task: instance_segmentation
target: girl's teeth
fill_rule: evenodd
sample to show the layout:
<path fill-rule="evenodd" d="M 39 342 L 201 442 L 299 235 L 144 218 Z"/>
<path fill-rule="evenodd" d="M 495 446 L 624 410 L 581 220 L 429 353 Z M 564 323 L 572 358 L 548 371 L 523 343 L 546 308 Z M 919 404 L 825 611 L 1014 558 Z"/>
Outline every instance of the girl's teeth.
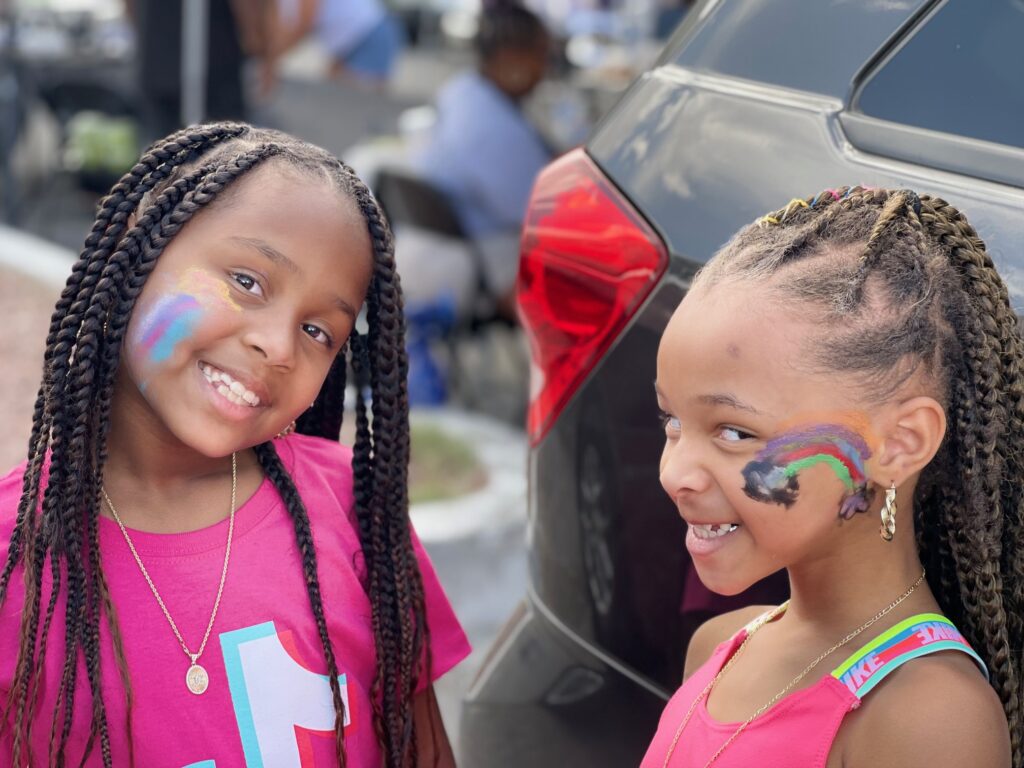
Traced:
<path fill-rule="evenodd" d="M 233 403 L 238 405 L 256 407 L 260 401 L 258 396 L 249 390 L 241 383 L 232 379 L 229 375 L 207 364 L 202 367 L 202 371 L 205 376 L 214 386 L 217 392 Z"/>
<path fill-rule="evenodd" d="M 728 534 L 738 529 L 739 526 L 735 524 L 713 524 L 711 525 L 693 525 L 691 526 L 695 534 L 698 538 L 708 539 L 717 538 Z"/>

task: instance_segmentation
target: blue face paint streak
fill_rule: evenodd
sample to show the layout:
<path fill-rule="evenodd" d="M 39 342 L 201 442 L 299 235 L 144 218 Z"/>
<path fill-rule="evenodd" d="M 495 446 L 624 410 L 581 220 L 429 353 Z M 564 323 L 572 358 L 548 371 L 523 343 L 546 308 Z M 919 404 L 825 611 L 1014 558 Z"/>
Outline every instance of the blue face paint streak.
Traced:
<path fill-rule="evenodd" d="M 151 359 L 157 364 L 165 361 L 171 357 L 177 344 L 186 339 L 190 336 L 201 317 L 201 311 L 197 309 L 192 309 L 174 318 L 151 350 Z"/>
<path fill-rule="evenodd" d="M 161 363 L 170 358 L 177 344 L 189 337 L 202 317 L 202 307 L 194 297 L 184 294 L 176 294 L 164 298 L 159 301 L 145 324 L 142 334 L 141 345 L 148 350 L 151 360 L 155 363 Z"/>

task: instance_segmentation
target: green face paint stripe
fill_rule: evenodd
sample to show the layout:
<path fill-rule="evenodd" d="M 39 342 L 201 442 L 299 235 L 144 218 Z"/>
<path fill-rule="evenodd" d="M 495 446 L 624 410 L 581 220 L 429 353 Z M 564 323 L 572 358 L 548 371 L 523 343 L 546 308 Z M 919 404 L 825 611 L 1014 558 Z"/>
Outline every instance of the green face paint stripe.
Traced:
<path fill-rule="evenodd" d="M 938 622 L 956 628 L 947 617 L 932 613 L 926 613 L 913 616 L 897 624 L 875 638 L 870 642 L 858 649 L 833 671 L 833 675 L 839 677 L 846 673 L 855 663 L 865 655 L 915 624 L 926 622 Z"/>
<path fill-rule="evenodd" d="M 833 470 L 837 476 L 851 492 L 855 490 L 855 486 L 848 469 L 840 460 L 835 457 L 822 454 L 808 457 L 789 464 L 784 470 L 784 473 L 788 478 L 810 467 L 820 463 L 827 463 Z"/>

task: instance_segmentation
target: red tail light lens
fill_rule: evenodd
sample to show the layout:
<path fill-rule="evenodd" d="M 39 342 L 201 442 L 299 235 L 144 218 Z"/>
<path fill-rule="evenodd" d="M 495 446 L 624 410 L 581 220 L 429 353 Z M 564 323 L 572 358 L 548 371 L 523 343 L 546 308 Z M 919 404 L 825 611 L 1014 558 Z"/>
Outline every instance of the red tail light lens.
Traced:
<path fill-rule="evenodd" d="M 537 445 L 577 388 L 640 306 L 668 265 L 668 253 L 658 236 L 580 148 L 553 162 L 537 177 L 524 223 L 518 284 L 519 311 L 531 348 L 531 400 L 527 418 L 530 441 Z"/>

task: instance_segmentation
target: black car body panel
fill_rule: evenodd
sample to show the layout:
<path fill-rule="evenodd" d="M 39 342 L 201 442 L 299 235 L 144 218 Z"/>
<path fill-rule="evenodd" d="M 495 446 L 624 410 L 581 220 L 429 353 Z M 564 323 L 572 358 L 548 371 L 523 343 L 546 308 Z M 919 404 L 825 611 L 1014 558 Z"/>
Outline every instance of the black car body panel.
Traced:
<path fill-rule="evenodd" d="M 680 682 L 685 645 L 693 629 L 712 613 L 682 607 L 708 604 L 694 576 L 683 544 L 684 526 L 658 483 L 658 460 L 663 442 L 653 388 L 658 338 L 694 273 L 738 228 L 792 198 L 846 185 L 908 187 L 942 197 L 965 211 L 983 235 L 1019 310 L 1024 306 L 1024 267 L 1019 236 L 1024 199 L 1024 149 L 903 123 L 857 110 L 858 98 L 878 71 L 910 48 L 915 32 L 953 12 L 947 2 L 818 2 L 814 0 L 727 0 L 699 4 L 682 24 L 657 65 L 634 84 L 599 127 L 585 149 L 595 163 L 660 235 L 672 255 L 668 271 L 532 452 L 530 464 L 530 591 L 509 635 L 491 654 L 465 704 L 460 747 L 467 767 L 638 765 L 665 700 Z M 756 588 L 746 601 L 777 599 L 785 585 L 777 578 Z M 1016 93 L 992 119 L 1024 124 Z M 920 53 L 939 70 L 953 53 L 941 48 Z M 574 680 L 574 695 L 552 695 L 566 679 Z M 714 611 L 736 604 L 719 599 Z"/>

